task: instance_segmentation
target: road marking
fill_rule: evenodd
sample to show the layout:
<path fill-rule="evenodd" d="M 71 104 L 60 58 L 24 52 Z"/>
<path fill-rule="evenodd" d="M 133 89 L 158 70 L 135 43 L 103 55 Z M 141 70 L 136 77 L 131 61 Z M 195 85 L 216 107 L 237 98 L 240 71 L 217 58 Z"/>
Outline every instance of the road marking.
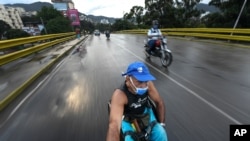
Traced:
<path fill-rule="evenodd" d="M 190 93 L 191 94 L 202 101 L 209 106 L 215 110 L 220 113 L 227 118 L 232 121 L 236 124 L 243 124 L 237 120 L 219 108 L 210 102 L 205 99 L 195 92 L 183 85 L 173 78 L 167 75 L 157 68 L 147 62 L 143 61 L 145 60 L 143 59 L 126 48 L 121 46 L 120 47 L 122 48 L 140 60 L 144 62 L 152 68 L 170 80 Z"/>

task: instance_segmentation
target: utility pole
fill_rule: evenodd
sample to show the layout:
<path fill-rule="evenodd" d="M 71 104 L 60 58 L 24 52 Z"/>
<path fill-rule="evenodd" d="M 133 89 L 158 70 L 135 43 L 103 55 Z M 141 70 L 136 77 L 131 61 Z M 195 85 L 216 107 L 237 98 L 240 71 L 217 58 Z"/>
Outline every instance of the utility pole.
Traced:
<path fill-rule="evenodd" d="M 123 12 L 123 30 L 125 30 L 125 22 L 124 11 Z"/>
<path fill-rule="evenodd" d="M 40 19 L 44 28 L 46 34 L 48 34 L 45 26 L 43 20 L 41 16 Z"/>
<path fill-rule="evenodd" d="M 248 0 L 245 0 L 243 4 L 237 19 L 234 25 L 233 29 L 235 29 L 237 25 L 243 10 L 247 1 Z M 233 32 L 230 34 L 233 35 Z"/>

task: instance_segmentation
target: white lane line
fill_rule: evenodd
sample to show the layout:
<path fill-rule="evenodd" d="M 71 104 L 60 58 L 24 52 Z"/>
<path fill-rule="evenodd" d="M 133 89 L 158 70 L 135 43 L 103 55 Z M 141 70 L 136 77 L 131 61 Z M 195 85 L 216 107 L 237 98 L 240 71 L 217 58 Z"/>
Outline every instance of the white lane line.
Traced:
<path fill-rule="evenodd" d="M 143 61 L 145 60 L 143 59 L 126 48 L 121 46 L 120 47 L 122 48 L 140 60 L 144 62 L 151 67 L 164 76 L 169 79 L 173 82 L 187 91 L 194 96 L 199 99 L 212 108 L 223 115 L 224 116 L 236 124 L 243 124 L 237 120 L 219 108 L 217 107 L 213 104 L 205 99 L 195 92 L 188 88 L 182 84 L 178 82 L 178 81 L 167 75 L 157 68 L 153 66 L 147 62 Z"/>
<path fill-rule="evenodd" d="M 211 93 L 203 88 L 202 88 L 188 80 L 183 77 L 182 77 L 174 72 L 169 70 L 169 72 L 179 78 L 188 83 L 201 90 L 208 94 L 210 94 L 208 95 L 214 98 L 217 98 L 215 96 L 211 95 Z M 248 116 L 248 114 L 247 114 L 243 111 L 239 109 L 232 105 L 230 105 L 230 104 L 223 101 L 219 99 L 217 99 L 219 102 L 224 104 L 228 106 L 228 108 L 232 109 L 242 114 L 243 115 Z"/>

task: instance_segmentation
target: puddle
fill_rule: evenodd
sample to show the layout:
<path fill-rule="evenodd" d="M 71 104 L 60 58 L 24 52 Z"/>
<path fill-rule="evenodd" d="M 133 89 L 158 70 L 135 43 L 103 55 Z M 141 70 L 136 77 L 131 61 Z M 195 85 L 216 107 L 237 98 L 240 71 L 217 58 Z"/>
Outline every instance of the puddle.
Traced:
<path fill-rule="evenodd" d="M 0 84 L 0 91 L 2 91 L 8 86 L 8 82 L 3 83 L 5 84 Z"/>

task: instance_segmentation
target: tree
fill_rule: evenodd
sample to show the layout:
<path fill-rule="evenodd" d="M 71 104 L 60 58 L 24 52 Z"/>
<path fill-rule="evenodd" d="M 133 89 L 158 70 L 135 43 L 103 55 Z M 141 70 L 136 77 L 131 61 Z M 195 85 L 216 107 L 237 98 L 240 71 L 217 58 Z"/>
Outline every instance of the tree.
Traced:
<path fill-rule="evenodd" d="M 146 12 L 143 18 L 146 25 L 151 25 L 152 20 L 158 20 L 161 26 L 161 28 L 184 27 L 193 27 L 197 26 L 200 22 L 200 18 L 202 11 L 197 10 L 196 6 L 201 0 L 150 0 L 145 0 L 145 8 Z"/>
<path fill-rule="evenodd" d="M 135 29 L 136 27 L 136 26 L 129 22 L 128 21 L 128 20 L 119 19 L 117 20 L 116 21 L 112 26 L 112 30 L 116 31 L 123 30 Z"/>
<path fill-rule="evenodd" d="M 30 35 L 30 34 L 20 29 L 11 29 L 7 31 L 6 35 L 7 39 L 12 39 L 24 37 L 29 37 Z"/>
<path fill-rule="evenodd" d="M 11 29 L 10 25 L 8 24 L 4 21 L 0 20 L 0 28 L 1 26 L 0 31 L 0 39 L 2 39 L 2 38 L 7 31 Z"/>
<path fill-rule="evenodd" d="M 196 5 L 200 3 L 201 0 L 184 0 L 180 1 L 176 0 L 176 11 L 175 9 L 176 15 L 177 13 L 176 19 L 178 22 L 179 27 L 197 27 L 200 23 L 200 18 L 201 14 L 205 11 L 201 11 L 196 8 Z"/>
<path fill-rule="evenodd" d="M 131 12 L 127 14 L 127 12 L 125 16 L 124 15 L 125 19 L 129 20 L 133 23 L 136 23 L 138 25 L 142 24 L 143 16 L 143 12 L 144 8 L 140 6 L 133 6 L 130 11 Z"/>
<path fill-rule="evenodd" d="M 209 5 L 213 5 L 219 8 L 221 12 L 222 13 L 217 13 L 218 19 L 222 17 L 223 17 L 224 21 L 221 23 L 217 23 L 219 24 L 223 24 L 220 26 L 225 27 L 231 28 L 233 27 L 241 9 L 243 5 L 244 0 L 238 1 L 240 0 L 223 0 L 225 1 L 219 0 L 211 0 L 209 3 Z M 248 0 L 244 8 L 238 23 L 238 26 L 236 27 L 245 28 L 249 28 L 250 26 L 250 3 Z M 213 21 L 214 20 L 214 16 L 213 19 L 208 18 L 208 21 Z M 207 24 L 208 28 L 209 27 L 213 26 L 211 24 Z M 212 22 L 208 22 L 210 23 Z M 215 22 L 214 24 L 216 24 Z"/>
<path fill-rule="evenodd" d="M 146 25 L 150 25 L 151 27 L 152 21 L 153 20 L 158 20 L 162 27 L 170 26 L 172 24 L 170 23 L 175 21 L 174 16 L 174 14 L 171 14 L 174 9 L 174 4 L 173 0 L 145 0 L 145 8 L 146 12 L 144 17 L 144 21 Z"/>
<path fill-rule="evenodd" d="M 107 30 L 111 31 L 111 25 L 109 24 L 98 23 L 95 25 L 95 29 L 101 30 L 99 31 L 102 32 L 103 32 Z"/>
<path fill-rule="evenodd" d="M 11 29 L 7 31 L 6 34 L 6 38 L 9 39 L 13 39 L 25 37 L 29 37 L 30 35 L 30 34 L 20 29 Z M 17 45 L 19 46 L 12 47 L 12 49 L 17 50 L 23 49 L 24 47 L 24 45 Z"/>
<path fill-rule="evenodd" d="M 38 11 L 37 14 L 38 19 L 42 18 L 44 22 L 45 23 L 49 22 L 48 21 L 58 17 L 64 17 L 61 12 L 57 10 L 52 7 L 47 7 L 43 6 L 41 9 L 41 11 Z"/>
<path fill-rule="evenodd" d="M 96 29 L 94 24 L 91 22 L 84 20 L 82 21 L 80 21 L 81 26 L 83 31 L 90 32 L 91 33 L 92 32 Z"/>
<path fill-rule="evenodd" d="M 49 20 L 49 21 L 46 26 L 46 27 L 48 34 L 64 33 L 65 32 L 73 32 L 73 29 L 72 29 L 70 20 L 63 17 L 56 17 L 55 19 Z"/>
<path fill-rule="evenodd" d="M 37 16 L 23 16 L 25 17 L 21 17 L 22 22 L 25 24 L 28 23 L 26 24 L 33 23 L 41 23 L 40 18 Z"/>
<path fill-rule="evenodd" d="M 209 14 L 203 17 L 202 17 L 201 21 L 202 19 L 202 23 L 203 23 L 207 26 L 205 27 L 216 28 L 220 27 L 220 28 L 224 27 L 225 20 L 224 18 L 220 13 L 216 12 L 216 13 Z"/>
<path fill-rule="evenodd" d="M 73 32 L 74 29 L 73 28 L 69 19 L 63 16 L 61 12 L 57 10 L 52 7 L 44 7 L 46 6 L 42 7 L 41 11 L 38 11 L 37 18 L 42 18 L 43 21 L 49 35 L 50 34 L 60 33 L 67 32 Z M 42 34 L 44 34 L 45 33 L 43 29 Z"/>
<path fill-rule="evenodd" d="M 174 28 L 189 27 L 193 27 L 193 28 L 202 26 L 203 27 L 233 27 L 234 24 L 238 16 L 242 6 L 245 0 L 211 0 L 209 5 L 213 5 L 219 8 L 221 12 L 215 13 L 211 13 L 201 18 L 201 15 L 206 11 L 198 10 L 197 5 L 203 0 L 145 0 L 145 6 L 144 11 L 146 12 L 141 14 L 141 9 L 136 6 L 133 6 L 129 13 L 124 14 L 124 20 L 125 21 L 121 20 L 114 26 L 119 27 L 121 23 L 130 22 L 134 22 L 141 23 L 137 21 L 142 21 L 142 27 L 146 27 L 151 26 L 153 20 L 158 20 L 161 28 Z M 250 28 L 250 3 L 248 0 L 239 21 L 237 27 L 246 28 Z M 140 19 L 136 19 L 136 12 L 138 12 L 138 18 Z M 121 29 L 126 29 L 125 27 Z"/>

